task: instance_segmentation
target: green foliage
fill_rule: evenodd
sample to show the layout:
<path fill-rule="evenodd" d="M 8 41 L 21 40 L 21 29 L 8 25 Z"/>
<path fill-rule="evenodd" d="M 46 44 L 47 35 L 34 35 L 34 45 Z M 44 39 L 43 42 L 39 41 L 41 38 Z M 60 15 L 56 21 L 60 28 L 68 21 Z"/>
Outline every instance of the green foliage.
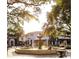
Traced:
<path fill-rule="evenodd" d="M 53 37 L 54 38 L 56 38 L 61 35 L 66 35 L 67 32 L 71 32 L 71 0 L 57 0 L 55 1 L 56 3 L 57 4 L 52 7 L 52 11 L 48 13 L 48 17 L 47 15 L 48 19 L 48 26 L 46 24 L 47 27 L 45 28 L 44 29 L 44 34 L 46 34 Z M 52 26 L 50 27 L 49 27 L 50 24 Z M 64 25 L 65 25 L 65 26 L 64 27 Z"/>
<path fill-rule="evenodd" d="M 18 3 L 22 3 L 26 5 L 33 6 L 31 5 L 36 6 L 43 4 L 47 3 L 45 2 L 50 2 L 52 0 L 26 0 L 28 1 L 24 0 L 8 0 L 8 2 L 6 3 L 11 4 Z"/>
<path fill-rule="evenodd" d="M 58 6 L 60 5 L 56 5 L 51 8 L 53 8 L 51 12 L 52 14 L 53 12 L 53 16 L 56 20 L 59 15 L 61 9 L 62 8 Z"/>
<path fill-rule="evenodd" d="M 6 26 L 8 26 L 7 31 L 8 36 L 11 35 L 18 37 L 21 36 L 21 35 L 23 32 L 22 26 L 19 25 L 23 24 L 23 20 L 22 22 L 19 18 L 18 21 L 17 19 L 13 17 L 13 15 L 8 15 L 7 20 L 8 21 L 8 25 Z M 17 20 L 17 23 L 16 21 Z"/>
<path fill-rule="evenodd" d="M 7 24 L 8 27 L 7 29 L 9 29 L 7 31 L 9 32 L 7 33 L 9 37 L 9 35 L 19 36 L 18 37 L 22 35 L 23 33 L 23 28 L 22 27 L 24 23 L 24 20 L 29 21 L 37 18 L 35 17 L 29 13 L 30 12 L 23 10 L 18 9 L 20 8 L 14 8 L 10 13 L 8 10 L 7 15 L 8 26 Z"/>

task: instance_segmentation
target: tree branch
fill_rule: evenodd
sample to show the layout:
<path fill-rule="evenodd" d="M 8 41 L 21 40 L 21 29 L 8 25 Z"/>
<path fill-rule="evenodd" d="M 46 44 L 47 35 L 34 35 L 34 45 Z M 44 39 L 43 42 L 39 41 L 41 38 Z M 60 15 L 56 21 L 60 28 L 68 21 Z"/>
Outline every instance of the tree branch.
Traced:
<path fill-rule="evenodd" d="M 44 2 L 39 4 L 30 3 L 19 1 L 15 2 L 17 1 L 10 3 L 11 2 L 7 2 L 8 5 L 13 5 L 15 3 L 22 3 L 26 5 L 35 6 L 41 6 L 39 5 L 44 4 Z"/>

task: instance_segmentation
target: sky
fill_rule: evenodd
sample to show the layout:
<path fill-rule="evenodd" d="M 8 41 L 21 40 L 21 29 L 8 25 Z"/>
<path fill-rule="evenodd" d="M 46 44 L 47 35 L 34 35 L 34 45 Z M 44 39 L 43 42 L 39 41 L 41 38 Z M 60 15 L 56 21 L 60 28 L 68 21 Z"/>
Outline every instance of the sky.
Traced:
<path fill-rule="evenodd" d="M 50 12 L 52 8 L 51 8 L 54 3 L 53 1 L 52 4 L 48 4 L 42 5 L 40 6 L 41 10 L 41 12 L 38 16 L 38 18 L 39 22 L 35 20 L 30 21 L 29 23 L 25 21 L 24 20 L 24 24 L 23 29 L 25 34 L 30 33 L 28 32 L 41 31 L 43 30 L 42 27 L 44 24 L 45 23 L 47 22 L 47 12 Z M 34 13 L 32 11 L 32 7 L 28 8 L 27 9 L 32 12 L 30 13 Z"/>

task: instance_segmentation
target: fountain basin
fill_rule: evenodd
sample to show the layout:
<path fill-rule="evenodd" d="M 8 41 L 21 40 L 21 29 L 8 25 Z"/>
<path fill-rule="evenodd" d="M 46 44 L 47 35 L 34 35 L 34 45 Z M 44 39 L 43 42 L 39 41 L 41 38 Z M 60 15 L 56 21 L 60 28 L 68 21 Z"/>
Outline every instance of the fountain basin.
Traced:
<path fill-rule="evenodd" d="M 32 49 L 34 48 L 30 49 L 18 48 L 20 49 L 15 49 L 15 52 L 19 54 L 25 54 L 30 55 L 28 54 L 33 55 L 47 55 L 56 54 L 57 53 L 55 49 L 49 50 L 44 49 L 46 50 L 43 49 Z"/>

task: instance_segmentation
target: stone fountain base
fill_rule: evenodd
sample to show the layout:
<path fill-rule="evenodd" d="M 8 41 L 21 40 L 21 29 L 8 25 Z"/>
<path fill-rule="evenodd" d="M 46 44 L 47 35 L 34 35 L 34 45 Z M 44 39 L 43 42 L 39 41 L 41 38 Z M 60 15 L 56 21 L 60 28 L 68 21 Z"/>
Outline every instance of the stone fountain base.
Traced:
<path fill-rule="evenodd" d="M 34 48 L 30 49 L 28 49 L 24 48 L 26 49 L 22 48 L 18 48 L 20 49 L 15 49 L 15 52 L 19 54 L 26 54 L 30 55 L 28 54 L 33 55 L 47 55 L 56 54 L 56 50 L 55 49 L 49 50 L 44 49 L 46 50 L 43 49 L 32 49 Z"/>

